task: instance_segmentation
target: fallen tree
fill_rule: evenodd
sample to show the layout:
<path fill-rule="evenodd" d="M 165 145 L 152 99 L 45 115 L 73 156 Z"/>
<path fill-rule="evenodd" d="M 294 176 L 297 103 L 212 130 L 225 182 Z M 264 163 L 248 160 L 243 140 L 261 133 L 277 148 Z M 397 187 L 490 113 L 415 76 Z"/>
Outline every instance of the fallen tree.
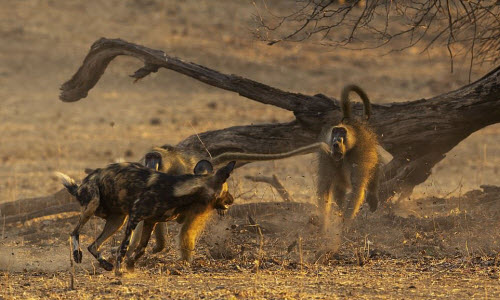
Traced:
<path fill-rule="evenodd" d="M 179 147 L 205 154 L 205 150 L 199 141 L 199 137 L 212 154 L 216 155 L 229 151 L 235 151 L 255 153 L 276 153 L 289 151 L 316 141 L 319 131 L 323 125 L 339 122 L 340 114 L 338 102 L 323 95 L 310 96 L 297 93 L 286 92 L 240 76 L 224 74 L 200 65 L 169 56 L 163 52 L 117 39 L 108 39 L 102 38 L 93 44 L 82 65 L 70 80 L 62 85 L 60 99 L 67 102 L 77 101 L 87 96 L 88 92 L 98 81 L 110 62 L 119 55 L 136 57 L 144 62 L 144 66 L 130 76 L 138 80 L 161 68 L 165 68 L 175 71 L 216 87 L 235 92 L 240 95 L 259 102 L 279 107 L 293 112 L 297 120 L 288 123 L 239 126 L 202 133 L 197 136 L 192 136 L 179 143 Z M 399 192 L 404 197 L 410 194 L 415 186 L 425 181 L 431 173 L 432 167 L 444 158 L 447 152 L 475 131 L 500 121 L 500 66 L 480 79 L 457 90 L 428 99 L 394 103 L 386 105 L 373 104 L 373 116 L 370 123 L 379 135 L 382 146 L 395 157 L 385 168 L 385 178 L 382 199 L 386 199 Z M 358 103 L 354 109 L 362 109 Z M 267 145 L 273 145 L 270 150 Z"/>
<path fill-rule="evenodd" d="M 111 61 L 118 56 L 122 55 L 135 57 L 144 62 L 144 66 L 131 75 L 136 81 L 161 68 L 169 69 L 216 87 L 230 91 L 259 102 L 292 111 L 297 119 L 288 123 L 238 126 L 202 133 L 196 136 L 191 136 L 179 143 L 178 147 L 206 155 L 205 147 L 214 156 L 225 152 L 272 153 L 286 152 L 315 142 L 322 126 L 339 122 L 341 117 L 338 101 L 320 94 L 312 96 L 283 91 L 252 80 L 235 75 L 224 74 L 206 67 L 169 56 L 163 52 L 117 39 L 108 39 L 102 38 L 93 44 L 82 65 L 69 81 L 62 85 L 60 99 L 66 102 L 74 102 L 86 97 L 89 91 L 97 83 Z M 472 133 L 489 125 L 500 122 L 500 66 L 478 80 L 459 89 L 427 99 L 387 104 L 373 104 L 373 113 L 370 124 L 379 135 L 382 146 L 393 155 L 393 160 L 383 168 L 385 175 L 380 192 L 381 201 L 386 200 L 395 195 L 406 197 L 411 194 L 415 186 L 425 181 L 431 173 L 432 167 L 444 158 L 447 152 Z M 361 111 L 361 104 L 354 104 L 354 110 Z"/>

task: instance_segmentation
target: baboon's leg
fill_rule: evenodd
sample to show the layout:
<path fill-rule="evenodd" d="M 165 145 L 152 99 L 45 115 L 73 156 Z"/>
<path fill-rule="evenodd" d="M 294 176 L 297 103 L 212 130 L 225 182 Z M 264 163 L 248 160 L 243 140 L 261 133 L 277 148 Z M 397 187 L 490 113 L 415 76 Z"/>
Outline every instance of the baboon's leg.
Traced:
<path fill-rule="evenodd" d="M 344 215 L 347 220 L 353 220 L 357 214 L 362 204 L 365 197 L 365 191 L 368 185 L 368 181 L 369 177 L 368 170 L 364 170 L 362 165 L 357 166 L 352 168 L 351 179 L 352 190 L 349 201 L 347 204 L 345 215 Z"/>
<path fill-rule="evenodd" d="M 346 203 L 345 198 L 346 192 L 348 184 L 348 180 L 347 176 L 344 171 L 346 169 L 340 169 L 336 174 L 335 178 L 331 178 L 332 183 L 333 187 L 333 198 L 335 201 L 337 205 L 340 212 L 344 212 Z"/>
<path fill-rule="evenodd" d="M 72 250 L 74 261 L 77 263 L 81 263 L 82 259 L 82 252 L 80 248 L 79 237 L 79 233 L 81 229 L 88 221 L 94 214 L 97 209 L 99 205 L 99 196 L 97 195 L 91 199 L 91 200 L 80 214 L 79 220 L 76 226 L 70 235 L 71 239 Z"/>
<path fill-rule="evenodd" d="M 156 242 L 155 246 L 153 249 L 153 253 L 161 252 L 166 246 L 167 225 L 167 223 L 165 222 L 160 222 L 156 224 L 154 231 Z"/>
<path fill-rule="evenodd" d="M 107 218 L 106 223 L 102 232 L 92 244 L 88 248 L 89 252 L 97 259 L 101 267 L 110 272 L 113 268 L 113 264 L 109 263 L 101 254 L 99 250 L 103 243 L 118 230 L 120 229 L 124 222 L 126 215 L 114 215 Z"/>
<path fill-rule="evenodd" d="M 331 163 L 330 159 L 324 154 L 320 154 L 318 161 L 319 163 L 318 168 L 317 189 L 318 199 L 317 197 L 318 203 L 318 209 L 322 212 L 324 212 L 326 207 L 332 200 L 330 195 L 331 193 L 331 186 L 334 178 L 334 168 Z"/>
<path fill-rule="evenodd" d="M 344 211 L 345 200 L 346 192 L 346 185 L 343 183 L 335 183 L 333 186 L 333 197 L 338 207 L 340 213 Z"/>
<path fill-rule="evenodd" d="M 180 241 L 181 259 L 187 262 L 191 261 L 192 257 L 195 247 L 196 240 L 198 236 L 203 229 L 206 223 L 212 212 L 212 209 L 208 208 L 195 208 L 186 213 L 182 227 L 180 233 Z"/>
<path fill-rule="evenodd" d="M 327 233 L 328 229 L 330 228 L 330 224 L 331 210 L 333 202 L 333 186 L 335 186 L 331 183 L 329 187 L 325 192 L 324 190 L 322 196 L 321 194 L 323 205 L 322 212 L 321 212 L 323 217 L 322 228 L 323 233 Z"/>
<path fill-rule="evenodd" d="M 376 211 L 377 208 L 379 203 L 379 185 L 380 177 L 382 170 L 381 171 L 381 166 L 377 165 L 375 168 L 374 173 L 370 182 L 368 186 L 367 193 L 367 198 L 366 198 L 370 208 L 371 213 L 372 212 Z"/>
<path fill-rule="evenodd" d="M 137 225 L 141 220 L 134 216 L 130 215 L 127 224 L 127 226 L 123 240 L 118 251 L 116 262 L 115 273 L 118 276 L 120 276 L 122 272 L 121 271 L 121 266 L 123 259 L 123 258 L 126 254 L 129 245 L 132 232 L 136 229 Z"/>
<path fill-rule="evenodd" d="M 135 230 L 133 231 L 131 239 L 126 255 L 126 256 L 129 260 L 132 256 L 134 251 L 137 247 L 141 239 L 141 234 L 142 236 L 144 222 L 142 220 L 137 226 Z"/>
<path fill-rule="evenodd" d="M 140 242 L 138 246 L 135 250 L 133 258 L 129 258 L 127 261 L 127 270 L 132 271 L 133 271 L 135 262 L 144 254 L 146 248 L 148 243 L 151 236 L 151 234 L 155 226 L 155 222 L 148 221 L 148 222 L 144 221 L 144 223 Z M 137 232 L 138 228 L 136 228 Z"/>

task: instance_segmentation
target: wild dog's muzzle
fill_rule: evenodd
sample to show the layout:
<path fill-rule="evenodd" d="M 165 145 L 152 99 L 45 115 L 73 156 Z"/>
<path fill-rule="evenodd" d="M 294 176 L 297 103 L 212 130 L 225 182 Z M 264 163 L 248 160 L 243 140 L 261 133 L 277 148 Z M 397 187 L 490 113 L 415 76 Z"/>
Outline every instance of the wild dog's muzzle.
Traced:
<path fill-rule="evenodd" d="M 225 215 L 231 204 L 232 205 L 234 202 L 234 197 L 229 193 L 227 193 L 224 197 L 218 200 L 215 205 L 214 208 L 217 209 L 218 214 L 222 216 Z"/>
<path fill-rule="evenodd" d="M 161 167 L 162 158 L 160 153 L 156 152 L 150 152 L 145 155 L 145 166 L 147 167 L 155 170 L 158 171 Z"/>

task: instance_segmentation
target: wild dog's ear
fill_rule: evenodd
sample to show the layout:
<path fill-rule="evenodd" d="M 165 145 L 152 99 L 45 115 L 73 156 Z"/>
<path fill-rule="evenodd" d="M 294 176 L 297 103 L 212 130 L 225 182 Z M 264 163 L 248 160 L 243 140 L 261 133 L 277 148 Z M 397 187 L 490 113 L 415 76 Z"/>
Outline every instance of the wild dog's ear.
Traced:
<path fill-rule="evenodd" d="M 213 173 L 213 165 L 207 160 L 200 160 L 196 165 L 194 169 L 194 174 L 197 175 L 202 175 L 206 174 Z"/>
<path fill-rule="evenodd" d="M 215 177 L 217 183 L 221 184 L 225 182 L 230 175 L 231 173 L 234 169 L 236 162 L 237 161 L 231 161 L 225 166 L 221 168 L 216 172 Z"/>
<path fill-rule="evenodd" d="M 178 183 L 175 184 L 173 188 L 173 194 L 175 197 L 179 197 L 193 195 L 199 192 L 203 189 L 207 189 L 206 181 L 203 180 L 203 178 L 194 178 L 191 180 L 189 180 Z"/>

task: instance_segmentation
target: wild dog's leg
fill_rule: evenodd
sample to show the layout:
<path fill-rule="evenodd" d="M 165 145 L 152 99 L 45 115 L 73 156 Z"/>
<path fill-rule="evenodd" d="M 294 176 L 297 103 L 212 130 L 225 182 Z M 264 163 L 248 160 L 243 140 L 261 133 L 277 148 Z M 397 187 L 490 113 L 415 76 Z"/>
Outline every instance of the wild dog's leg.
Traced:
<path fill-rule="evenodd" d="M 367 195 L 367 201 L 372 212 L 376 211 L 377 208 L 379 203 L 379 182 L 382 170 L 381 169 L 381 165 L 377 164 L 375 168 L 373 176 L 368 186 Z"/>
<path fill-rule="evenodd" d="M 140 220 L 136 217 L 132 215 L 130 215 L 127 224 L 127 226 L 123 240 L 118 251 L 116 262 L 115 273 L 118 277 L 122 274 L 121 270 L 121 266 L 123 259 L 126 254 L 129 245 L 132 232 L 136 229 L 137 225 L 141 220 Z"/>
<path fill-rule="evenodd" d="M 132 257 L 134 251 L 137 247 L 141 239 L 141 237 L 143 229 L 144 222 L 142 220 L 137 226 L 135 230 L 133 231 L 131 239 L 130 244 L 127 251 L 126 256 L 128 259 Z"/>
<path fill-rule="evenodd" d="M 140 242 L 138 246 L 135 250 L 133 257 L 128 259 L 127 262 L 126 267 L 127 265 L 127 270 L 132 271 L 133 271 L 135 262 L 144 254 L 146 248 L 150 238 L 152 232 L 155 227 L 155 222 L 148 221 L 144 221 L 144 223 Z M 138 228 L 136 228 L 137 232 Z"/>
<path fill-rule="evenodd" d="M 165 222 L 160 222 L 156 224 L 154 231 L 156 242 L 155 246 L 153 249 L 153 253 L 161 252 L 166 246 L 167 225 L 167 223 Z"/>
<path fill-rule="evenodd" d="M 118 230 L 120 229 L 124 222 L 126 215 L 114 215 L 107 218 L 106 223 L 102 232 L 92 244 L 88 248 L 89 252 L 97 259 L 101 267 L 110 272 L 113 268 L 113 264 L 109 263 L 101 254 L 99 251 L 100 248 L 103 243 Z"/>
<path fill-rule="evenodd" d="M 198 236 L 203 229 L 213 210 L 209 207 L 193 207 L 186 213 L 184 217 L 184 221 L 180 233 L 180 243 L 181 259 L 187 262 L 191 261 L 192 257 L 195 247 L 196 240 Z"/>
<path fill-rule="evenodd" d="M 80 215 L 79 221 L 75 228 L 70 235 L 71 237 L 73 257 L 76 263 L 81 263 L 82 259 L 82 252 L 80 248 L 79 237 L 79 233 L 81 229 L 88 221 L 94 214 L 97 209 L 99 205 L 99 197 L 98 193 L 95 193 L 94 196 L 83 210 Z"/>

